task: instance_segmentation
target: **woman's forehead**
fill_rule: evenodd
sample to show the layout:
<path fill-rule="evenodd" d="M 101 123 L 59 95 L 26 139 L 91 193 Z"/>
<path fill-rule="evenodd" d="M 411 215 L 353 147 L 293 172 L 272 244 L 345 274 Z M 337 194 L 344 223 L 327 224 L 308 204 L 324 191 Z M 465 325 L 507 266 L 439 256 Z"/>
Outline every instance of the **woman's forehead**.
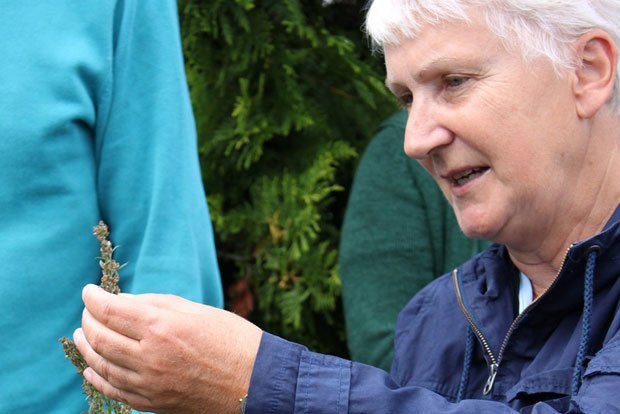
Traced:
<path fill-rule="evenodd" d="M 478 23 L 451 22 L 440 26 L 425 26 L 416 37 L 408 39 L 401 38 L 398 44 L 385 46 L 384 55 L 388 72 L 388 83 L 390 79 L 390 68 L 397 66 L 401 67 L 406 66 L 412 77 L 416 80 L 424 77 L 425 73 L 434 70 L 448 69 L 457 66 L 470 67 L 474 66 L 478 67 L 490 64 L 503 56 L 507 56 L 511 54 L 504 46 L 500 38 L 491 32 L 485 25 Z"/>

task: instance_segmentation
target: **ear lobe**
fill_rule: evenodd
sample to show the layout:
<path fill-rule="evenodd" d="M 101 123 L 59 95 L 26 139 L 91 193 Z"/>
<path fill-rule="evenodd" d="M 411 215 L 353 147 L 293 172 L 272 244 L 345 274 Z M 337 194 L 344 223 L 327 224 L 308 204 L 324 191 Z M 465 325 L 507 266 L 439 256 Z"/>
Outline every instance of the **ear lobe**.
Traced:
<path fill-rule="evenodd" d="M 582 118 L 588 119 L 593 117 L 611 98 L 613 93 L 617 67 L 618 51 L 614 42 L 607 33 L 599 29 L 595 29 L 585 34 L 577 41 L 576 54 L 579 66 L 575 69 L 573 90 L 576 101 L 578 115 Z"/>

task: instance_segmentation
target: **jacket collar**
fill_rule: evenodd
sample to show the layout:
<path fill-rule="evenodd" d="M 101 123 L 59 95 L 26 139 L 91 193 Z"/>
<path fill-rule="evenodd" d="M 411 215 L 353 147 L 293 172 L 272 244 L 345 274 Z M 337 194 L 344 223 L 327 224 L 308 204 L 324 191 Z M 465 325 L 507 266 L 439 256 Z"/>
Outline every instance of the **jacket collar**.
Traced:
<path fill-rule="evenodd" d="M 483 333 L 494 352 L 498 352 L 516 313 L 514 297 L 515 293 L 515 282 L 520 272 L 512 262 L 505 246 L 495 244 L 459 268 L 459 286 L 463 303 L 472 317 L 474 322 Z M 553 326 L 553 320 L 558 320 L 568 313 L 580 310 L 583 304 L 584 271 L 586 258 L 590 249 L 598 249 L 599 253 L 596 266 L 594 291 L 595 295 L 611 283 L 616 280 L 620 271 L 620 206 L 618 206 L 600 234 L 573 244 L 567 253 L 563 266 L 553 284 L 528 310 L 527 318 L 539 319 L 544 325 Z"/>

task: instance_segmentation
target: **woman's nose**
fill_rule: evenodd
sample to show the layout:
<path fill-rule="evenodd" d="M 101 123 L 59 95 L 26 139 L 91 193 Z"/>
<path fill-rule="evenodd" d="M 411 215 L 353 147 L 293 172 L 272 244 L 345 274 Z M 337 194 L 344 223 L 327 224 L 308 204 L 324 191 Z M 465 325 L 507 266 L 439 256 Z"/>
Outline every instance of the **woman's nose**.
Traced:
<path fill-rule="evenodd" d="M 432 152 L 438 148 L 449 144 L 453 138 L 452 132 L 441 123 L 438 108 L 434 107 L 432 103 L 425 104 L 419 101 L 413 103 L 409 109 L 409 113 L 405 131 L 404 146 L 405 152 L 409 157 L 421 160 L 429 156 Z"/>

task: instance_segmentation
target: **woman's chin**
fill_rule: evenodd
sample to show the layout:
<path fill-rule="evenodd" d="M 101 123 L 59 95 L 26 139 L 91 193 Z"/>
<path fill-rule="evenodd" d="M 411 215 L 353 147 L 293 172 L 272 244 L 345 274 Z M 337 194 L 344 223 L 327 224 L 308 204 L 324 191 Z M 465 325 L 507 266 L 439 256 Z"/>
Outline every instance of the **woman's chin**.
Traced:
<path fill-rule="evenodd" d="M 498 227 L 496 220 L 490 220 L 489 215 L 482 216 L 470 217 L 466 216 L 457 216 L 457 219 L 462 232 L 469 238 L 476 239 L 494 240 L 494 237 L 497 235 Z"/>

